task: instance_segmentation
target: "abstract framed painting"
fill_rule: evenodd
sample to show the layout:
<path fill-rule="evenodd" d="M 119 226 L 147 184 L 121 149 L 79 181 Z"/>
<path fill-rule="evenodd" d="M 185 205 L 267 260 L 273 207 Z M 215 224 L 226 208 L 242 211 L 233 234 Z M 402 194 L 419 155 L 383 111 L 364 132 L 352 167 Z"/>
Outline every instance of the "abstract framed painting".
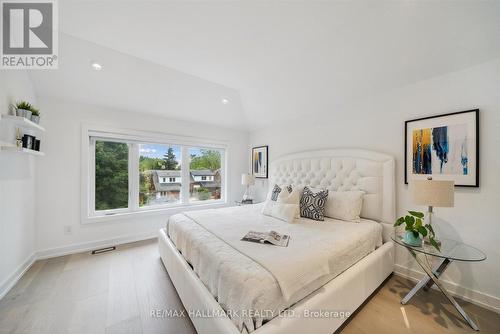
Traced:
<path fill-rule="evenodd" d="M 257 178 L 268 178 L 268 146 L 260 146 L 252 148 L 252 174 Z"/>
<path fill-rule="evenodd" d="M 456 186 L 471 187 L 479 187 L 479 109 L 471 110 L 405 121 L 405 184 L 414 179 L 425 179 L 429 177 L 436 180 L 454 180 Z"/>

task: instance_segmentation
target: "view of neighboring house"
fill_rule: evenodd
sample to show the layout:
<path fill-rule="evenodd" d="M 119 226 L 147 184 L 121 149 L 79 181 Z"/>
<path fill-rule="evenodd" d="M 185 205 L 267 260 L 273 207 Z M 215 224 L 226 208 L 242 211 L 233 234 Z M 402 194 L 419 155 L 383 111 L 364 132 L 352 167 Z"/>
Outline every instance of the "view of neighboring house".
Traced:
<path fill-rule="evenodd" d="M 155 199 L 158 200 L 166 198 L 167 202 L 172 201 L 176 201 L 179 199 L 181 186 L 181 170 L 153 170 L 152 172 L 153 182 L 155 194 Z"/>
<path fill-rule="evenodd" d="M 191 199 L 197 200 L 220 199 L 221 180 L 220 170 L 213 171 L 208 169 L 202 170 L 190 170 L 190 183 L 189 190 Z M 152 176 L 154 189 L 151 189 L 155 192 L 154 201 L 161 203 L 178 201 L 180 197 L 182 179 L 180 170 L 150 170 Z"/>
<path fill-rule="evenodd" d="M 220 199 L 221 180 L 220 174 L 220 170 L 213 171 L 207 169 L 203 170 L 190 170 L 190 193 L 192 198 L 196 197 L 201 200 L 208 199 Z M 206 194 L 201 194 L 204 192 Z"/>

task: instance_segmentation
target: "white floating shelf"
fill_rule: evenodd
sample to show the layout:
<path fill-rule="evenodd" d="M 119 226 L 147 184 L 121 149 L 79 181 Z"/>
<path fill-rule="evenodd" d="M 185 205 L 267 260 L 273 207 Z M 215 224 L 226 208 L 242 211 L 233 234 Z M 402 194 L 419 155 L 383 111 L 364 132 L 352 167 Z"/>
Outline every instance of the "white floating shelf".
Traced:
<path fill-rule="evenodd" d="M 5 144 L 1 144 L 0 147 L 0 151 L 13 152 L 14 152 L 33 155 L 38 156 L 43 156 L 46 154 L 45 153 L 29 149 L 25 148 L 21 148 L 14 146 L 16 145 Z"/>
<path fill-rule="evenodd" d="M 0 120 L 4 120 L 14 125 L 25 129 L 29 129 L 37 131 L 43 132 L 46 130 L 41 126 L 24 117 L 19 116 L 11 115 L 0 114 Z"/>

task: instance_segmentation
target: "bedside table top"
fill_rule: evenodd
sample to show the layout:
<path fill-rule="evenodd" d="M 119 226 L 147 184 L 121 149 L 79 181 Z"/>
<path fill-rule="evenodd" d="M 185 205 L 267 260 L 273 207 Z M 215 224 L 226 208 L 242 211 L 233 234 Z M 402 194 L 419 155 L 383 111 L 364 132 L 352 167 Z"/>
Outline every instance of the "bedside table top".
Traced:
<path fill-rule="evenodd" d="M 234 201 L 236 205 L 240 206 L 243 205 L 247 205 L 258 204 L 255 202 L 247 202 L 241 201 L 235 200 L 237 201 Z"/>
<path fill-rule="evenodd" d="M 486 255 L 480 250 L 472 246 L 466 244 L 460 241 L 443 238 L 438 238 L 441 243 L 440 250 L 439 251 L 431 245 L 423 243 L 421 247 L 412 246 L 405 243 L 402 235 L 396 235 L 392 234 L 391 239 L 398 244 L 411 250 L 429 255 L 458 261 L 473 262 L 482 261 L 486 259 Z"/>

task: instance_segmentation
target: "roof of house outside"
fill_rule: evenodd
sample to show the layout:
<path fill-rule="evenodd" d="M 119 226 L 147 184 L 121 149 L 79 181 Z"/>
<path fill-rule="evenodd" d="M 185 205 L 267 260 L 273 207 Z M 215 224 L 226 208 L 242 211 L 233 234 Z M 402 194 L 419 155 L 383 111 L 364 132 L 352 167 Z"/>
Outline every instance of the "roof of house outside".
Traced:
<path fill-rule="evenodd" d="M 166 191 L 170 192 L 175 191 L 180 191 L 181 187 L 180 183 L 159 183 L 155 181 L 154 183 L 155 189 L 157 192 Z"/>
<path fill-rule="evenodd" d="M 153 170 L 150 172 L 155 172 L 158 176 L 159 177 L 180 177 L 181 175 L 181 171 L 179 170 Z M 203 169 L 205 170 L 191 170 L 190 172 L 192 176 L 213 176 L 215 175 L 217 171 L 213 171 L 208 169 Z"/>
<path fill-rule="evenodd" d="M 157 176 L 160 177 L 180 177 L 181 175 L 181 171 L 179 170 L 153 170 L 153 172 L 156 172 Z"/>
<path fill-rule="evenodd" d="M 192 170 L 190 171 L 191 175 L 196 176 L 214 176 L 216 172 L 208 169 L 203 169 L 205 170 Z"/>

